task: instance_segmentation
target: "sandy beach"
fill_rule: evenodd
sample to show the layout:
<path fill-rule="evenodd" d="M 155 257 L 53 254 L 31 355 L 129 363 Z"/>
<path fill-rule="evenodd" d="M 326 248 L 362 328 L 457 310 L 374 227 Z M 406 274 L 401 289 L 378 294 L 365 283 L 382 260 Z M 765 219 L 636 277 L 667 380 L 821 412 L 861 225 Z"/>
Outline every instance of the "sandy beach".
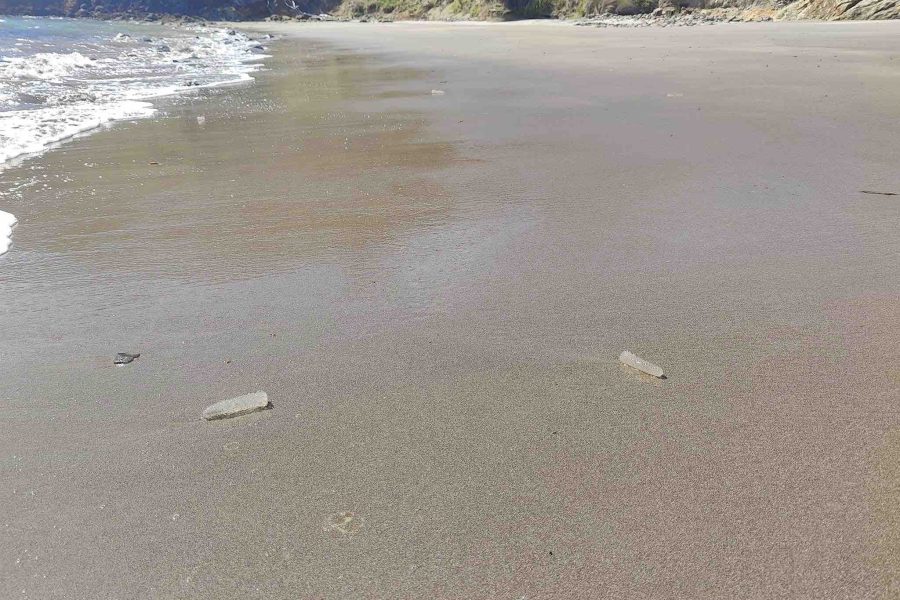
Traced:
<path fill-rule="evenodd" d="M 243 28 L 279 36 L 254 84 L 205 90 L 159 102 L 164 117 L 117 125 L 0 172 L 1 208 L 19 219 L 0 269 L 0 598 L 68 599 L 635 598 L 897 598 L 900 588 L 900 197 L 862 191 L 900 193 L 900 22 L 727 24 L 684 28 L 598 29 L 548 22 L 518 23 L 257 23 Z M 267 391 L 273 410 L 212 423 L 199 418 L 210 403 L 259 390 Z M 625 348 L 665 368 L 666 380 L 643 377 L 616 362 Z M 116 352 L 140 352 L 133 364 L 114 367 Z"/>

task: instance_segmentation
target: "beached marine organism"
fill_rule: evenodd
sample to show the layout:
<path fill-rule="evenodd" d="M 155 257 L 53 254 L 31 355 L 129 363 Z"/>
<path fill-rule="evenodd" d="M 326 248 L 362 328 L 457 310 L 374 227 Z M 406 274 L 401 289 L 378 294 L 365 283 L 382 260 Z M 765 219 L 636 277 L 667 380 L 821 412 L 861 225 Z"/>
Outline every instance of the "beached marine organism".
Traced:
<path fill-rule="evenodd" d="M 665 378 L 662 368 L 639 357 L 629 351 L 625 350 L 619 356 L 619 361 L 628 366 L 649 375 L 658 378 Z"/>
<path fill-rule="evenodd" d="M 261 391 L 233 398 L 219 402 L 208 407 L 204 410 L 202 415 L 205 420 L 213 420 L 234 417 L 269 408 L 271 406 L 266 393 Z"/>

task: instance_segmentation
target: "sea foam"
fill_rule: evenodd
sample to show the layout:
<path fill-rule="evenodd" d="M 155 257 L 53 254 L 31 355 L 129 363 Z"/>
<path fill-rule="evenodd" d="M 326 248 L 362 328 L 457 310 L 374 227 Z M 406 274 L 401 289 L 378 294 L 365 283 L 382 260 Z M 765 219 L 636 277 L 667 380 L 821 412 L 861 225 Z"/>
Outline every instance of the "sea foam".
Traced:
<path fill-rule="evenodd" d="M 70 53 L 39 53 L 25 57 L 14 57 L 4 56 L 0 57 L 0 77 L 9 80 L 19 79 L 50 80 L 75 74 L 80 71 L 93 65 L 93 61 L 79 52 Z"/>
<path fill-rule="evenodd" d="M 150 116 L 155 112 L 153 105 L 147 102 L 135 101 L 120 101 L 102 104 L 82 103 L 9 113 L 0 113 L 0 164 L 19 156 L 39 153 L 54 145 L 114 121 L 140 118 Z"/>
<path fill-rule="evenodd" d="M 0 255 L 6 253 L 11 244 L 11 235 L 13 226 L 15 226 L 17 222 L 15 216 L 10 213 L 0 210 Z"/>
<path fill-rule="evenodd" d="M 236 31 L 203 26 L 172 28 L 151 24 L 127 24 L 97 23 L 63 19 L 43 20 L 41 32 L 34 32 L 33 21 L 11 17 L 5 32 L 0 29 L 0 171 L 14 159 L 39 153 L 70 139 L 115 121 L 136 119 L 153 115 L 156 111 L 150 101 L 158 97 L 253 80 L 250 73 L 262 67 L 257 61 L 265 57 L 258 42 Z"/>

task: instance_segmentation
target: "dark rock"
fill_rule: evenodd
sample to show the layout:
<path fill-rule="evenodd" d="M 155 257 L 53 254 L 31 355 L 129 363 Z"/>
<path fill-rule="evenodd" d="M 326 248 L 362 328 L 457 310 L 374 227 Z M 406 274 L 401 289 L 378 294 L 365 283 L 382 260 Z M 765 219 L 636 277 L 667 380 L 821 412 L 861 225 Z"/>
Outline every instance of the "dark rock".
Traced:
<path fill-rule="evenodd" d="M 134 353 L 136 354 L 120 352 L 115 355 L 114 362 L 115 365 L 124 365 L 133 362 L 136 358 L 140 357 L 140 353 Z"/>

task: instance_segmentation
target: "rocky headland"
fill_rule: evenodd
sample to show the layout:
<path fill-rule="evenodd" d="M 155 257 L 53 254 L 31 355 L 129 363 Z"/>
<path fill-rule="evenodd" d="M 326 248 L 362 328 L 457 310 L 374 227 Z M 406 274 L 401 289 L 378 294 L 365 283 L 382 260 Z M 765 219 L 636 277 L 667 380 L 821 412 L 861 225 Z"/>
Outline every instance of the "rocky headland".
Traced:
<path fill-rule="evenodd" d="M 324 20 L 333 18 L 369 20 L 419 19 L 428 20 L 501 20 L 531 18 L 579 19 L 584 24 L 602 26 L 691 25 L 722 21 L 813 20 L 880 20 L 900 18 L 900 0 L 717 0 L 64 0 L 0 0 L 0 13 L 102 18 L 134 18 L 161 20 L 174 17 L 225 20 Z"/>

